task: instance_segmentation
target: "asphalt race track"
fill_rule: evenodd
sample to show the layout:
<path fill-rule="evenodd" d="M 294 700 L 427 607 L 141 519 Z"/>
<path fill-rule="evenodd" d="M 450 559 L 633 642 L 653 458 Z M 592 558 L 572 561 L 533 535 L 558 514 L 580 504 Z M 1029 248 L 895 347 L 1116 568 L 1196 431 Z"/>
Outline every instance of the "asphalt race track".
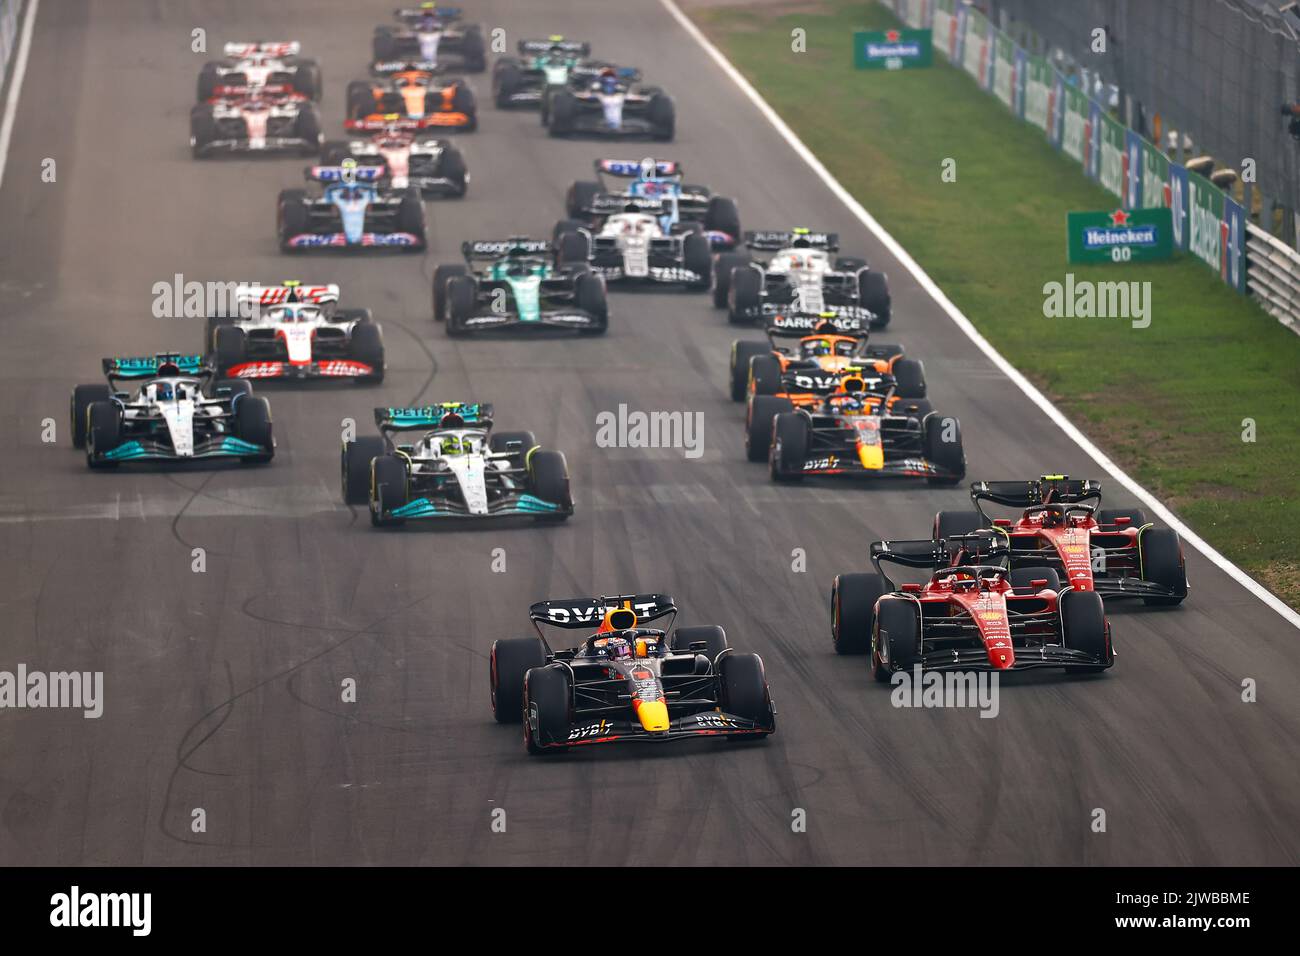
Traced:
<path fill-rule="evenodd" d="M 1300 642 L 1294 629 L 1189 548 L 1192 595 L 1181 609 L 1112 608 L 1119 662 L 1100 678 L 1033 674 L 1004 679 L 997 719 L 969 710 L 895 709 L 862 660 L 834 656 L 826 601 L 834 573 L 864 568 L 871 540 L 926 536 L 937 508 L 963 506 L 964 492 L 911 485 L 777 487 L 742 455 L 742 409 L 726 396 L 727 353 L 736 332 L 702 295 L 613 293 L 607 338 L 452 342 L 430 319 L 430 273 L 467 239 L 550 233 L 568 185 L 600 155 L 681 159 L 691 179 L 737 198 L 745 228 L 813 227 L 840 231 L 845 254 L 862 254 L 892 275 L 896 339 L 925 361 L 935 407 L 961 418 L 972 478 L 1028 478 L 1048 471 L 1107 478 L 980 355 L 823 186 L 657 2 L 475 2 L 473 17 L 515 39 L 558 32 L 592 41 L 597 54 L 636 63 L 677 97 L 679 139 L 670 148 L 548 140 L 534 113 L 497 112 L 479 75 L 480 132 L 459 138 L 473 176 L 469 198 L 429 204 L 432 250 L 420 256 L 281 257 L 273 230 L 276 191 L 301 183 L 301 159 L 192 161 L 186 125 L 202 55 L 190 52 L 190 30 L 205 27 L 212 51 L 227 39 L 296 38 L 325 71 L 327 136 L 340 136 L 345 81 L 365 75 L 372 25 L 387 18 L 392 2 L 213 0 L 42 0 L 0 202 L 0 444 L 0 669 L 103 670 L 106 712 L 98 721 L 55 709 L 0 713 L 0 864 L 1297 864 L 1300 859 Z M 300 278 L 341 283 L 346 304 L 370 306 L 385 327 L 390 371 L 383 387 L 269 387 L 279 448 L 271 466 L 89 472 L 65 434 L 69 389 L 98 379 L 100 357 L 198 347 L 201 322 L 151 316 L 152 286 L 177 274 L 200 280 Z M 762 654 L 778 709 L 778 733 L 761 744 L 608 748 L 539 761 L 525 755 L 520 730 L 492 722 L 486 657 L 493 638 L 523 634 L 532 600 L 635 589 L 670 592 L 685 610 L 681 623 L 722 623 L 735 646 Z M 338 497 L 338 449 L 343 418 L 369 431 L 373 406 L 459 399 L 494 401 L 500 428 L 527 428 L 568 455 L 579 511 L 565 526 L 501 525 L 376 532 Z M 634 410 L 702 411 L 705 453 L 596 447 L 596 415 L 623 404 Z M 57 420 L 59 444 L 41 443 L 41 419 Z M 1241 702 L 1242 679 L 1258 681 L 1258 703 Z M 357 680 L 358 703 L 339 700 L 345 678 Z M 56 159 L 57 182 L 40 181 L 44 158 Z M 1093 809 L 1106 810 L 1107 833 L 1092 833 Z M 807 572 L 792 572 L 793 549 L 806 549 Z M 791 832 L 794 810 L 806 810 L 807 832 Z M 196 547 L 206 549 L 206 572 L 191 571 Z M 491 571 L 496 548 L 505 549 L 506 573 Z M 491 828 L 496 808 L 506 809 L 506 832 Z M 205 810 L 206 830 L 191 829 L 194 808 Z"/>

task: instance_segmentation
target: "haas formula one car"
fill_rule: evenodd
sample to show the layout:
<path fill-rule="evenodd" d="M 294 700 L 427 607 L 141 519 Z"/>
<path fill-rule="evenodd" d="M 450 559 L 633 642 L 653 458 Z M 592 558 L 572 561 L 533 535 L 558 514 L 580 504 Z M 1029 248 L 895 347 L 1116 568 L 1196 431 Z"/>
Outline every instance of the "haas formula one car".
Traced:
<path fill-rule="evenodd" d="M 444 78 L 439 71 L 426 68 L 420 64 L 395 63 L 376 67 L 375 79 L 352 81 L 347 88 L 347 119 L 352 122 L 378 119 L 394 114 L 407 119 L 420 121 L 420 127 L 472 131 L 477 128 L 477 108 L 473 91 L 462 78 Z"/>
<path fill-rule="evenodd" d="M 930 484 L 951 485 L 964 480 L 966 465 L 958 420 L 935 413 L 927 399 L 900 399 L 892 377 L 876 373 L 870 377 L 850 376 L 842 380 L 838 390 L 809 405 L 797 405 L 789 398 L 756 394 L 749 403 L 746 424 L 746 449 L 750 461 L 768 461 L 771 477 L 777 481 L 797 481 L 809 476 L 924 477 Z"/>
<path fill-rule="evenodd" d="M 902 345 L 869 342 L 869 334 L 858 319 L 827 313 L 817 315 L 776 315 L 767 323 L 767 342 L 736 340 L 732 346 L 730 364 L 730 390 L 733 401 L 742 401 L 757 395 L 772 395 L 790 399 L 796 405 L 813 405 L 825 396 L 839 389 L 844 378 L 869 372 L 892 376 L 898 398 L 926 398 L 924 367 L 919 360 L 905 358 Z M 797 340 L 797 344 L 783 345 L 783 341 Z"/>
<path fill-rule="evenodd" d="M 204 158 L 220 153 L 258 153 L 292 151 L 308 156 L 315 155 L 320 149 L 323 138 L 319 113 L 315 105 L 300 95 L 273 89 L 247 88 L 216 97 L 191 109 L 190 142 L 194 158 Z"/>
<path fill-rule="evenodd" d="M 385 185 L 394 189 L 418 188 L 425 198 L 438 197 L 461 198 L 466 194 L 470 176 L 461 151 L 447 140 L 434 138 L 420 132 L 426 128 L 423 121 L 407 119 L 394 114 L 349 121 L 345 125 L 351 131 L 371 134 L 369 138 L 326 142 L 322 150 L 322 164 L 329 166 L 337 165 L 350 158 L 362 165 L 382 165 L 386 168 Z"/>
<path fill-rule="evenodd" d="M 891 318 L 891 299 L 885 274 L 870 269 L 862 259 L 831 256 L 838 251 L 838 237 L 835 233 L 814 232 L 802 227 L 787 231 L 746 232 L 744 238 L 748 251 L 723 254 L 716 259 L 714 275 L 714 306 L 727 309 L 730 322 L 746 323 L 786 312 L 819 313 L 827 311 L 856 318 L 871 328 L 884 328 Z M 753 262 L 753 253 L 766 258 L 766 262 Z"/>
<path fill-rule="evenodd" d="M 572 40 L 557 35 L 546 39 L 524 39 L 517 42 L 518 55 L 498 58 L 493 67 L 492 84 L 494 101 L 499 108 L 539 106 L 550 92 L 567 87 L 577 76 L 595 75 L 609 64 L 593 64 L 586 59 L 591 52 L 589 43 Z"/>
<path fill-rule="evenodd" d="M 492 405 L 479 403 L 444 403 L 414 408 L 376 408 L 375 419 L 381 434 L 344 443 L 341 463 L 343 496 L 346 504 L 368 504 L 373 526 L 402 525 L 406 520 L 518 516 L 532 516 L 540 520 L 564 521 L 574 510 L 564 454 L 540 448 L 532 432 L 492 432 Z M 411 442 L 397 442 L 398 435 L 414 431 L 421 433 Z"/>
<path fill-rule="evenodd" d="M 544 119 L 553 138 L 579 134 L 612 137 L 643 137 L 670 142 L 675 135 L 675 106 L 673 100 L 661 88 L 638 85 L 639 74 L 634 70 L 606 68 L 590 81 L 557 91 L 548 99 Z"/>
<path fill-rule="evenodd" d="M 225 44 L 223 51 L 224 60 L 205 63 L 198 80 L 197 99 L 199 103 L 209 102 L 215 97 L 255 90 L 267 92 L 291 92 L 311 100 L 319 101 L 322 93 L 321 72 L 316 60 L 300 57 L 300 44 L 295 41 L 239 42 Z"/>
<path fill-rule="evenodd" d="M 711 249 L 731 249 L 741 236 L 739 216 L 735 201 L 727 197 L 713 195 L 707 186 L 684 184 L 681 163 L 646 158 L 639 161 L 607 159 L 594 161 L 598 180 L 574 182 L 567 193 L 565 228 L 584 227 L 600 233 L 610 218 L 631 211 L 654 215 L 661 235 L 699 233 L 707 240 Z M 624 189 L 611 189 L 604 180 L 608 177 L 633 180 Z"/>
<path fill-rule="evenodd" d="M 285 252 L 313 249 L 391 248 L 406 251 L 420 251 L 426 247 L 426 222 L 420 191 L 414 187 L 398 190 L 381 184 L 389 174 L 387 166 L 362 166 L 352 159 L 346 159 L 338 166 L 313 166 L 305 170 L 305 178 L 324 185 L 318 196 L 298 188 L 280 191 L 277 208 L 277 231 L 281 250 Z"/>
<path fill-rule="evenodd" d="M 516 236 L 508 239 L 467 242 L 461 246 L 467 264 L 444 264 L 434 268 L 432 297 L 435 321 L 446 321 L 447 335 L 458 336 L 479 331 L 565 329 L 591 335 L 604 334 L 609 323 L 605 281 L 586 266 L 583 249 L 570 258 L 548 241 Z"/>
<path fill-rule="evenodd" d="M 486 68 L 486 48 L 480 25 L 459 23 L 462 12 L 461 8 L 440 6 L 429 1 L 414 8 L 401 8 L 394 11 L 395 25 L 380 25 L 375 28 L 371 49 L 377 67 L 393 61 L 418 61 L 432 68 L 448 60 L 456 61 L 465 72 L 483 72 Z"/>
<path fill-rule="evenodd" d="M 204 347 L 210 351 L 218 375 L 240 379 L 288 379 L 349 378 L 358 383 L 375 384 L 382 382 L 386 368 L 381 327 L 374 322 L 368 309 L 338 309 L 339 289 L 337 285 L 311 285 L 294 281 L 275 286 L 246 285 L 236 289 L 237 315 L 208 318 Z"/>
<path fill-rule="evenodd" d="M 1173 530 L 1154 527 L 1141 509 L 1100 509 L 1101 487 L 1096 480 L 1072 480 L 1066 475 L 1046 475 L 1031 481 L 981 481 L 970 485 L 974 511 L 940 511 L 935 518 L 935 539 L 989 528 L 1007 541 L 1012 569 L 1028 566 L 1053 568 L 1067 585 L 1079 591 L 1094 591 L 1107 598 L 1141 597 L 1147 605 L 1178 605 L 1187 597 L 1188 587 L 1184 557 L 1179 539 Z M 1022 510 L 1018 518 L 991 518 L 983 511 L 985 502 Z"/>
<path fill-rule="evenodd" d="M 491 700 L 497 722 L 523 723 L 525 744 L 530 754 L 557 753 L 572 747 L 621 742 L 656 742 L 703 737 L 758 739 L 775 732 L 775 713 L 761 660 L 757 655 L 730 649 L 725 632 L 718 626 L 671 627 L 678 610 L 671 597 L 661 594 L 631 594 L 606 597 L 543 601 L 531 606 L 529 615 L 538 637 L 494 641 L 490 656 Z M 544 626 L 583 632 L 581 641 L 569 650 L 553 650 L 545 638 Z M 662 627 L 644 626 L 668 618 Z"/>
<path fill-rule="evenodd" d="M 832 637 L 837 653 L 851 655 L 870 653 L 875 676 L 884 683 L 894 674 L 913 670 L 1004 671 L 1050 667 L 1095 674 L 1113 665 L 1115 656 L 1101 598 L 1097 594 L 1064 588 L 1051 567 L 1008 568 L 1005 540 L 986 532 L 936 541 L 884 541 L 871 544 L 871 560 L 877 572 L 837 575 L 831 591 Z M 882 561 L 931 572 L 924 583 L 895 585 L 882 570 Z"/>
<path fill-rule="evenodd" d="M 270 462 L 275 449 L 268 401 L 252 394 L 252 385 L 245 381 L 215 380 L 211 369 L 203 365 L 202 356 L 161 353 L 155 357 L 107 358 L 102 361 L 108 385 L 77 385 L 71 399 L 71 423 L 74 447 L 86 449 L 87 464 L 93 469 L 112 467 L 131 461 L 189 461 L 201 459 L 236 458 L 246 462 Z M 118 382 L 139 382 L 135 394 L 116 390 Z"/>

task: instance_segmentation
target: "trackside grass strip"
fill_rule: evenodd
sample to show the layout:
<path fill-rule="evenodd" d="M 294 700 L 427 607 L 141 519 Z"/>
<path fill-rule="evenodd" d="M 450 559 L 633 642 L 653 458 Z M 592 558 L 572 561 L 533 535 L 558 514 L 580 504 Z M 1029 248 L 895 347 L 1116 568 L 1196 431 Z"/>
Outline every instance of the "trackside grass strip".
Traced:
<path fill-rule="evenodd" d="M 1114 209 L 1118 201 L 1048 143 L 1041 131 L 1016 119 L 963 72 L 936 56 L 933 68 L 893 72 L 853 69 L 852 31 L 901 26 L 877 3 L 826 3 L 687 8 L 696 21 L 835 176 L 903 245 L 990 341 L 1130 474 L 1159 496 L 1213 545 L 1293 606 L 1300 607 L 1300 339 L 1187 255 L 1166 263 L 1068 267 L 1065 261 L 1065 212 Z M 1150 326 L 1136 329 L 1127 318 L 1044 318 L 1044 284 L 1065 281 L 1067 271 L 1078 281 L 1150 281 Z M 792 29 L 806 30 L 807 52 L 792 52 Z M 944 159 L 956 160 L 956 182 L 941 181 Z M 906 315 L 897 325 L 906 342 Z M 1244 440 L 1252 421 L 1255 441 Z"/>

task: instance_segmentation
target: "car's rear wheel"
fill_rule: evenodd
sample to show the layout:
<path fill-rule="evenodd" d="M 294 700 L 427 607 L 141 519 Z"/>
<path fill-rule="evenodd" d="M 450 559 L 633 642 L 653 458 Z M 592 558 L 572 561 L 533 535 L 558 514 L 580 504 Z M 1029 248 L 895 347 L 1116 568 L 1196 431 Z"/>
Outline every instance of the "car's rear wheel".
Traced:
<path fill-rule="evenodd" d="M 363 436 L 354 440 L 343 442 L 341 453 L 341 489 L 344 502 L 349 505 L 362 505 L 368 502 L 370 493 L 371 471 L 372 460 L 384 454 L 386 450 L 384 440 L 377 436 Z"/>
<path fill-rule="evenodd" d="M 927 391 L 923 364 L 919 360 L 902 358 L 894 362 L 891 371 L 897 382 L 896 394 L 903 398 L 909 398 L 918 399 L 926 397 Z"/>
<path fill-rule="evenodd" d="M 876 603 L 888 590 L 883 577 L 873 573 L 849 573 L 836 576 L 832 585 L 831 598 L 832 638 L 837 655 L 859 655 L 868 653 L 871 649 Z"/>
<path fill-rule="evenodd" d="M 517 639 L 502 639 L 493 642 L 490 652 L 490 697 L 494 718 L 498 723 L 515 724 L 520 722 L 523 709 L 524 677 L 530 669 L 543 667 L 546 662 L 546 649 L 537 636 Z"/>

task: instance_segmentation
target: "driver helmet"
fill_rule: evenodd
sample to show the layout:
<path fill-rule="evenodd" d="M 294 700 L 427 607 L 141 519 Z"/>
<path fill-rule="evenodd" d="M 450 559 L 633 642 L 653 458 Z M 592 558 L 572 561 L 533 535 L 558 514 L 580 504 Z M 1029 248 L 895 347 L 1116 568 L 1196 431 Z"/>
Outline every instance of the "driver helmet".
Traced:
<path fill-rule="evenodd" d="M 607 94 L 616 92 L 618 87 L 618 80 L 616 72 L 612 69 L 606 69 L 601 71 L 599 78 L 599 84 L 601 91 Z"/>
<path fill-rule="evenodd" d="M 444 455 L 460 455 L 468 452 L 468 442 L 457 436 L 445 436 L 440 443 L 440 452 Z"/>
<path fill-rule="evenodd" d="M 173 385 L 169 382 L 157 382 L 154 387 L 154 396 L 155 400 L 164 401 L 171 401 L 174 397 Z"/>
<path fill-rule="evenodd" d="M 631 644 L 625 637 L 619 636 L 612 636 L 606 640 L 606 654 L 612 660 L 620 660 L 632 657 L 633 653 L 633 648 Z"/>
<path fill-rule="evenodd" d="M 1064 514 L 1062 509 L 1049 507 L 1044 510 L 1042 518 L 1042 523 L 1044 527 L 1056 527 L 1061 526 L 1064 522 Z"/>
<path fill-rule="evenodd" d="M 820 357 L 832 355 L 834 351 L 833 344 L 828 338 L 820 338 L 816 339 L 804 341 L 803 348 L 804 355 L 808 357 Z"/>

